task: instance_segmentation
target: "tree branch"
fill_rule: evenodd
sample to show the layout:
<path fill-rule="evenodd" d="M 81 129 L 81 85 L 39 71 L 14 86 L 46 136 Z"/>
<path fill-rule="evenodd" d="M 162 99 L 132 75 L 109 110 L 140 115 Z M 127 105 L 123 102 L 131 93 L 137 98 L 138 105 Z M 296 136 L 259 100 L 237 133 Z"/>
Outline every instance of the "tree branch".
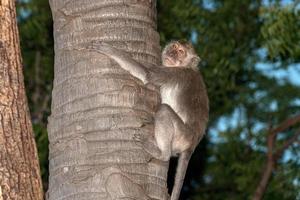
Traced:
<path fill-rule="evenodd" d="M 256 189 L 253 197 L 252 200 L 261 200 L 263 196 L 268 184 L 275 166 L 275 164 L 277 161 L 282 155 L 285 150 L 291 145 L 295 142 L 298 141 L 298 137 L 300 136 L 300 128 L 296 131 L 294 135 L 285 141 L 283 145 L 277 150 L 276 150 L 274 154 L 275 144 L 275 142 L 277 134 L 291 127 L 299 122 L 300 122 L 300 115 L 297 115 L 286 120 L 281 123 L 275 128 L 269 128 L 267 139 L 267 157 L 265 165 L 263 169 L 261 177 L 258 185 Z"/>
<path fill-rule="evenodd" d="M 299 141 L 300 131 L 300 127 L 293 136 L 286 140 L 282 146 L 278 149 L 276 151 L 274 154 L 274 157 L 276 160 L 280 158 L 285 150 L 294 143 L 298 141 Z"/>
<path fill-rule="evenodd" d="M 262 171 L 262 175 L 261 176 L 260 181 L 256 189 L 253 197 L 252 200 L 261 200 L 266 189 L 274 167 L 273 151 L 274 147 L 274 143 L 276 134 L 273 133 L 270 125 L 267 138 L 267 159 L 264 167 Z"/>
<path fill-rule="evenodd" d="M 296 116 L 290 118 L 285 120 L 286 121 L 281 122 L 277 127 L 271 130 L 270 129 L 270 133 L 276 135 L 281 132 L 300 122 L 300 115 L 296 115 Z"/>

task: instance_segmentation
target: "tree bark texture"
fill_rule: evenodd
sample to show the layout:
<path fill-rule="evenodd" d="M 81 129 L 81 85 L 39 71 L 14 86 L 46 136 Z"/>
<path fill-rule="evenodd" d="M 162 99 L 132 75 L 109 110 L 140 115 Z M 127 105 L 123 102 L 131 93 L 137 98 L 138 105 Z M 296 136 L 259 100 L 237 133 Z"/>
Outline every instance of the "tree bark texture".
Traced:
<path fill-rule="evenodd" d="M 11 0 L 0 0 L 0 200 L 43 200 L 42 186 L 40 176 L 40 172 L 38 159 L 29 112 L 24 86 L 18 33 L 16 19 L 15 1 Z"/>
<path fill-rule="evenodd" d="M 153 115 L 160 102 L 159 93 L 143 85 L 142 82 L 131 76 L 114 62 L 103 55 L 90 51 L 80 49 L 92 41 L 104 41 L 116 47 L 127 51 L 138 61 L 150 67 L 160 63 L 160 57 L 159 36 L 156 30 L 156 0 L 50 0 L 54 23 L 55 54 L 54 85 L 52 96 L 51 115 L 49 119 L 48 129 L 50 145 L 49 161 L 50 165 L 49 190 L 49 200 L 109 200 L 168 199 L 166 180 L 167 176 L 168 164 L 154 159 L 134 143 L 133 138 L 134 134 L 153 134 Z"/>

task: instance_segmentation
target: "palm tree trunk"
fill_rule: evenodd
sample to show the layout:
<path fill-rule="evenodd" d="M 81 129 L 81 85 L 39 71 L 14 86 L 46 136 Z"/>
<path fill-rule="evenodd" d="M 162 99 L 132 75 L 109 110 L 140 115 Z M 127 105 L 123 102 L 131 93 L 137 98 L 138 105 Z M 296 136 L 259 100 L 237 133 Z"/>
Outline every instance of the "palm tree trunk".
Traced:
<path fill-rule="evenodd" d="M 118 66 L 117 64 L 101 54 L 85 50 L 78 50 L 91 41 L 105 41 L 130 53 L 136 60 L 149 66 L 157 65 L 160 61 L 159 35 L 156 31 L 156 0 L 50 0 L 54 23 L 55 57 L 55 77 L 52 98 L 51 115 L 49 119 L 48 129 L 50 145 L 50 156 L 49 199 L 53 200 L 120 199 L 124 200 L 141 199 L 164 199 L 168 197 L 166 185 L 168 163 L 164 163 L 151 159 L 150 155 L 137 146 L 132 139 L 134 134 L 153 134 L 153 115 L 159 103 L 159 94 L 155 91 L 148 89 L 138 80 L 132 77 Z"/>
<path fill-rule="evenodd" d="M 16 19 L 15 1 L 9 0 L 0 0 L 0 200 L 42 200 L 43 198 L 41 179 L 38 159 L 29 112 L 24 86 L 18 33 Z"/>

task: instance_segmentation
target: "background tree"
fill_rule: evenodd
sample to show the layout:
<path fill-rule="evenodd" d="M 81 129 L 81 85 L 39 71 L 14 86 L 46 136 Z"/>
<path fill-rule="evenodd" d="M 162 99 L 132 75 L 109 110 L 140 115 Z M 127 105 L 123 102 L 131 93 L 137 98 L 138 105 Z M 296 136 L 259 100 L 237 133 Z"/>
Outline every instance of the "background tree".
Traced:
<path fill-rule="evenodd" d="M 24 87 L 18 31 L 17 26 L 15 5 L 14 1 L 0 0 L 0 199 L 11 200 L 9 199 L 24 200 L 43 200 L 42 186 L 37 155 L 30 118 Z"/>
<path fill-rule="evenodd" d="M 267 161 L 268 148 L 267 143 L 270 131 L 279 126 L 287 119 L 299 114 L 299 44 L 299 6 L 296 1 L 276 0 L 248 0 L 242 1 L 228 0 L 224 1 L 218 0 L 195 0 L 191 1 L 179 0 L 174 1 L 160 0 L 157 5 L 158 11 L 158 28 L 162 45 L 173 39 L 189 38 L 197 48 L 199 54 L 203 60 L 200 67 L 207 85 L 211 102 L 210 127 L 207 136 L 197 150 L 192 159 L 183 191 L 182 199 L 251 199 L 259 184 Z M 51 37 L 52 33 L 50 13 L 46 0 L 31 0 L 28 2 L 19 4 L 19 22 L 22 38 L 21 42 L 24 52 L 33 52 L 24 57 L 24 63 L 27 71 L 25 75 L 26 85 L 37 85 L 33 74 L 36 51 L 40 51 L 42 56 L 41 63 L 43 70 L 39 71 L 41 82 L 41 91 L 49 94 L 47 89 L 52 81 L 51 63 L 52 43 Z M 263 199 L 299 199 L 299 156 L 299 143 L 293 141 L 278 159 L 273 169 Z M 37 137 L 43 170 L 47 173 L 47 161 L 46 156 L 47 151 L 44 125 L 49 111 L 45 111 L 43 117 L 44 121 L 34 120 L 34 126 Z M 274 141 L 275 146 L 280 149 L 286 141 L 294 137 L 299 124 L 295 122 L 293 126 L 277 133 Z M 38 104 L 30 103 L 31 111 L 40 109 Z M 171 167 L 169 185 L 171 187 L 174 170 Z M 32 94 L 33 90 L 27 87 L 28 94 Z M 47 95 L 39 93 L 42 99 Z M 46 184 L 48 179 L 43 179 Z M 29 95 L 30 99 L 35 95 Z"/>

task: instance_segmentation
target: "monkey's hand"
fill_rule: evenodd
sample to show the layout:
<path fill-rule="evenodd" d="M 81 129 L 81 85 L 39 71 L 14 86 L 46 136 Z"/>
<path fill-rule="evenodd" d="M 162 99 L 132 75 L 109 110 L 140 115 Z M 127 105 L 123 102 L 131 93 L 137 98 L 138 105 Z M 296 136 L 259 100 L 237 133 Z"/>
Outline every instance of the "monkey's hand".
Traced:
<path fill-rule="evenodd" d="M 103 54 L 108 55 L 120 54 L 120 50 L 119 50 L 105 42 L 101 41 L 92 41 L 92 42 L 86 45 L 86 49 L 96 51 L 99 53 Z M 121 52 L 124 53 L 126 52 Z"/>

